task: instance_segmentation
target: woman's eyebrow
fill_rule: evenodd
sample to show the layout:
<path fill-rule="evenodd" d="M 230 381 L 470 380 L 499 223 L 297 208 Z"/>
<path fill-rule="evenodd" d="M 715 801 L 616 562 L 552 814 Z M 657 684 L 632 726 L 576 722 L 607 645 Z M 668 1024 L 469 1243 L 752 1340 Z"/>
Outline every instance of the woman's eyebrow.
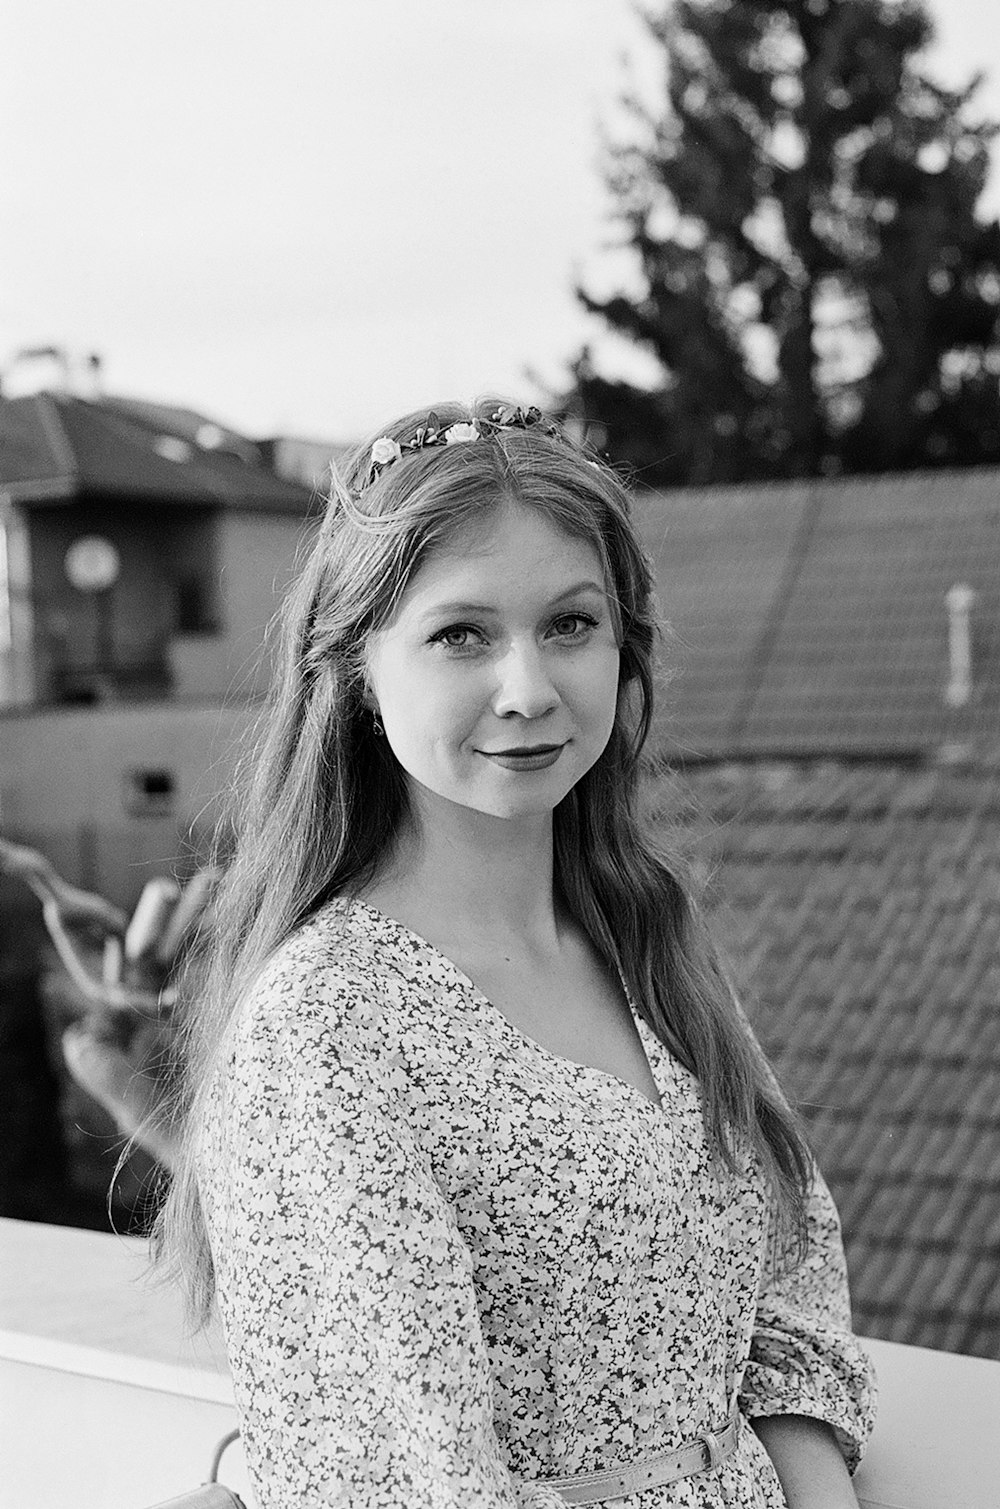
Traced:
<path fill-rule="evenodd" d="M 422 618 L 478 613 L 491 613 L 496 612 L 496 608 L 492 605 L 474 602 L 470 600 L 451 600 L 443 602 L 431 602 L 421 613 Z"/>
<path fill-rule="evenodd" d="M 570 598 L 588 593 L 595 594 L 603 598 L 607 596 L 606 587 L 592 580 L 586 580 L 567 588 L 552 600 L 553 606 Z"/>
<path fill-rule="evenodd" d="M 495 604 L 476 603 L 470 600 L 452 600 L 440 603 L 431 603 L 421 613 L 422 618 L 476 613 L 485 614 L 494 614 L 499 611 Z M 549 601 L 548 607 L 555 607 L 567 600 L 586 594 L 594 594 L 603 598 L 607 597 L 606 589 L 595 581 L 587 580 L 572 585 L 562 591 Z"/>

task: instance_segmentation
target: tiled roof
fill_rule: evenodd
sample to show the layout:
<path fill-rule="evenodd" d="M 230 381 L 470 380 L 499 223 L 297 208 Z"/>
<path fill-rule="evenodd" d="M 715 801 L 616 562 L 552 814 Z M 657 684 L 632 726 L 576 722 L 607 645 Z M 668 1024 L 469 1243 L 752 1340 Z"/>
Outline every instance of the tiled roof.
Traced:
<path fill-rule="evenodd" d="M 656 563 L 661 610 L 672 632 L 666 658 L 675 675 L 662 701 L 655 735 L 662 749 L 681 756 L 923 753 L 949 743 L 980 745 L 1000 741 L 1000 469 L 986 468 L 884 477 L 702 489 L 643 495 L 637 505 L 637 519 Z M 966 708 L 951 709 L 944 698 L 950 674 L 947 592 L 958 583 L 971 586 L 977 594 L 972 609 L 972 698 Z"/>
<path fill-rule="evenodd" d="M 711 875 L 707 899 L 736 959 L 753 1020 L 790 1096 L 799 1104 L 842 1214 L 858 1329 L 864 1334 L 939 1349 L 1000 1358 L 1000 771 L 826 764 L 696 766 L 653 787 L 656 809 L 679 828 Z"/>
<path fill-rule="evenodd" d="M 100 407 L 106 412 L 141 421 L 157 433 L 177 435 L 201 446 L 206 433 L 211 434 L 213 446 L 240 457 L 251 464 L 259 464 L 261 457 L 259 442 L 221 425 L 204 413 L 184 407 L 119 395 L 101 394 Z"/>
<path fill-rule="evenodd" d="M 234 453 L 233 443 L 201 445 L 190 432 L 189 416 L 179 410 L 174 423 L 169 409 L 133 407 L 116 400 L 91 401 L 69 396 L 46 393 L 0 402 L 0 486 L 16 502 L 28 504 L 86 497 L 185 505 L 203 505 L 305 515 L 312 502 L 312 490 L 278 475 L 262 463 L 256 448 L 247 443 L 241 456 Z"/>

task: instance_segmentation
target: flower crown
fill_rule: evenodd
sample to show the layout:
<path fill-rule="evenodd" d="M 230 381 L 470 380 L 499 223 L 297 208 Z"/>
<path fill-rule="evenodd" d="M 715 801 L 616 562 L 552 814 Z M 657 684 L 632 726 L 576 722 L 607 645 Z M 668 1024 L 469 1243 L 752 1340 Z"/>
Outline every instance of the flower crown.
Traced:
<path fill-rule="evenodd" d="M 550 438 L 564 439 L 558 426 L 533 406 L 523 410 L 520 406 L 502 405 L 487 415 L 470 422 L 456 422 L 443 427 L 435 411 L 429 412 L 425 421 L 416 430 L 412 439 L 401 443 L 389 436 L 380 436 L 371 447 L 369 468 L 361 487 L 366 487 L 378 477 L 383 470 L 407 454 L 429 448 L 473 442 L 482 438 L 488 438 L 503 429 L 537 429 Z"/>

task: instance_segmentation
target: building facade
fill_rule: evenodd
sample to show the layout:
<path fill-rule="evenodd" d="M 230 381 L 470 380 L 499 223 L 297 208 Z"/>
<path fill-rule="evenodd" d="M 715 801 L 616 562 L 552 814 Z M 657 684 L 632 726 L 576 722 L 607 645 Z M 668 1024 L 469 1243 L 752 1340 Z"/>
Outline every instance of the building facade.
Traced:
<path fill-rule="evenodd" d="M 289 578 L 306 521 L 314 510 L 316 489 L 272 469 L 274 450 L 234 435 L 198 416 L 151 405 L 46 393 L 0 402 L 0 708 L 180 700 L 255 699 L 268 683 L 264 633 Z"/>

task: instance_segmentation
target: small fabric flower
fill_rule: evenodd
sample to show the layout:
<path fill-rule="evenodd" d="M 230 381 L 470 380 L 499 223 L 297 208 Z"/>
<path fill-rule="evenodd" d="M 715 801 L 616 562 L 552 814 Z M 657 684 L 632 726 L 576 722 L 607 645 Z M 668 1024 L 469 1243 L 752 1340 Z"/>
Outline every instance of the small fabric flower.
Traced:
<path fill-rule="evenodd" d="M 479 439 L 480 432 L 474 423 L 457 423 L 450 426 L 444 433 L 444 440 L 447 445 L 470 442 Z"/>
<path fill-rule="evenodd" d="M 375 441 L 371 449 L 371 462 L 377 466 L 385 466 L 399 459 L 402 454 L 401 448 L 397 441 L 387 436 L 382 436 Z"/>

